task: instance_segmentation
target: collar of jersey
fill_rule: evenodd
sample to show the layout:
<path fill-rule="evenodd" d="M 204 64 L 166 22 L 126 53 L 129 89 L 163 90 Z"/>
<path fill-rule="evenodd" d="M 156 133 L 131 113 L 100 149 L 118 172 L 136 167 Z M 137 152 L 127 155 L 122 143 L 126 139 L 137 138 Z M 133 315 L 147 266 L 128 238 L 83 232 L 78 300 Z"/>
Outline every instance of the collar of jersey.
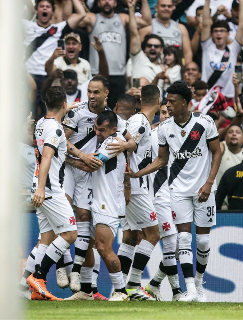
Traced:
<path fill-rule="evenodd" d="M 41 25 L 36 21 L 37 25 L 42 28 L 46 29 L 50 27 L 52 24 L 50 24 L 46 27 L 45 27 Z"/>
<path fill-rule="evenodd" d="M 144 113 L 140 112 L 137 113 L 139 114 L 143 114 L 141 115 L 145 116 L 149 123 L 150 123 L 149 119 L 147 117 Z"/>
<path fill-rule="evenodd" d="M 71 63 L 67 60 L 65 56 L 63 58 L 66 64 L 68 65 L 72 65 L 72 63 Z M 81 63 L 81 60 L 78 56 L 77 64 Z"/>
<path fill-rule="evenodd" d="M 174 121 L 179 127 L 184 128 L 190 121 L 192 117 L 192 113 L 193 115 L 192 111 L 191 114 L 189 118 L 184 125 L 181 125 L 175 121 L 175 117 L 174 120 Z"/>

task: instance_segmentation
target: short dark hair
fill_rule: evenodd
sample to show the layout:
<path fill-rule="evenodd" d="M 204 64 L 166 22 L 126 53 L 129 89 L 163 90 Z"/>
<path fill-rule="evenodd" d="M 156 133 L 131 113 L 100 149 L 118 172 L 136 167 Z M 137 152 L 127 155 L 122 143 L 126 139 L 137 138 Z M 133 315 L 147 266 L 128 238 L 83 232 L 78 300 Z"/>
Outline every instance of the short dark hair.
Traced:
<path fill-rule="evenodd" d="M 161 101 L 160 106 L 167 105 L 167 99 L 165 98 Z"/>
<path fill-rule="evenodd" d="M 94 76 L 90 81 L 90 82 L 94 81 L 98 82 L 102 82 L 103 86 L 108 90 L 109 90 L 109 81 L 107 80 L 108 79 L 102 76 L 98 75 L 96 76 Z"/>
<path fill-rule="evenodd" d="M 141 90 L 141 99 L 142 105 L 153 105 L 158 100 L 160 96 L 160 92 L 157 86 L 153 85 L 145 85 L 147 86 L 143 86 Z"/>
<path fill-rule="evenodd" d="M 173 94 L 177 94 L 179 95 L 189 103 L 191 101 L 192 97 L 192 92 L 190 88 L 185 84 L 181 82 L 175 82 L 167 89 L 167 93 Z"/>
<path fill-rule="evenodd" d="M 117 101 L 118 104 L 118 102 L 122 103 L 120 102 L 128 103 L 134 106 L 135 109 L 136 101 L 136 100 L 132 95 L 125 93 L 126 94 L 122 94 L 121 97 L 120 95 Z"/>
<path fill-rule="evenodd" d="M 195 89 L 193 90 L 207 90 L 208 88 L 208 84 L 205 82 L 201 80 L 199 80 L 195 81 L 191 86 Z"/>
<path fill-rule="evenodd" d="M 66 92 L 64 88 L 60 86 L 52 86 L 52 87 L 48 89 L 45 95 L 45 101 L 46 105 L 49 110 L 55 110 L 53 109 L 60 110 L 63 104 L 66 100 Z"/>
<path fill-rule="evenodd" d="M 161 47 L 164 48 L 164 42 L 162 38 L 156 34 L 148 34 L 150 35 L 146 35 L 141 45 L 142 50 L 144 51 L 148 41 L 149 40 L 154 38 L 159 40 L 161 43 Z"/>
<path fill-rule="evenodd" d="M 240 128 L 241 132 L 243 132 L 243 130 L 241 126 L 237 124 L 231 124 L 227 127 L 226 132 L 227 133 L 230 128 L 234 126 L 238 126 L 236 127 Z"/>
<path fill-rule="evenodd" d="M 204 6 L 200 6 L 196 8 L 196 16 L 199 10 L 203 10 Z"/>
<path fill-rule="evenodd" d="M 230 28 L 228 22 L 224 20 L 217 20 L 212 24 L 211 29 L 211 31 L 212 33 L 215 28 L 223 28 L 227 29 L 228 32 L 230 32 Z"/>
<path fill-rule="evenodd" d="M 35 9 L 36 11 L 38 7 L 38 6 L 41 1 L 47 1 L 51 4 L 53 12 L 55 11 L 55 9 L 54 0 L 36 0 Z"/>
<path fill-rule="evenodd" d="M 165 57 L 165 55 L 168 55 L 173 54 L 175 58 L 175 65 L 179 65 L 182 66 L 182 53 L 181 49 L 176 47 L 172 45 L 173 46 L 169 46 L 165 47 L 164 52 L 163 52 Z"/>
<path fill-rule="evenodd" d="M 96 121 L 97 125 L 101 125 L 105 122 L 107 121 L 108 122 L 108 126 L 109 128 L 113 128 L 117 126 L 118 122 L 117 116 L 116 115 L 113 111 L 109 110 L 105 110 L 101 112 L 96 119 Z"/>

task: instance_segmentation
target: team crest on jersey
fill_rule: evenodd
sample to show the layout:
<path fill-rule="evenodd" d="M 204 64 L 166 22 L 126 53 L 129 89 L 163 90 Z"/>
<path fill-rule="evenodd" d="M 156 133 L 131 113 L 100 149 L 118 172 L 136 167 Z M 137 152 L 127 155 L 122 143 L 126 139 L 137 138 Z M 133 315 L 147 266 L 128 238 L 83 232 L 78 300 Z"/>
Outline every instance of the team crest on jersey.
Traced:
<path fill-rule="evenodd" d="M 195 130 L 196 131 L 191 131 L 190 135 L 192 140 L 199 140 L 200 139 L 200 135 L 199 131 Z"/>
<path fill-rule="evenodd" d="M 58 141 L 57 137 L 53 137 L 51 140 L 51 143 L 54 145 L 58 145 Z"/>
<path fill-rule="evenodd" d="M 186 131 L 184 130 L 181 131 L 181 135 L 183 138 L 186 134 Z"/>

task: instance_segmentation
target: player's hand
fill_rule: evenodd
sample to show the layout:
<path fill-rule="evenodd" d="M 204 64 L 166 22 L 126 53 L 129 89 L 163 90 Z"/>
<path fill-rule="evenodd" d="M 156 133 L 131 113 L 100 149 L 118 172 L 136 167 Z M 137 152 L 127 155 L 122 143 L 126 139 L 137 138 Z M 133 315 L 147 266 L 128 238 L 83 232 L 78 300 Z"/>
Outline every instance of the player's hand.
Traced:
<path fill-rule="evenodd" d="M 126 93 L 130 95 L 135 96 L 141 97 L 141 86 L 140 88 L 132 87 L 126 92 Z"/>
<path fill-rule="evenodd" d="M 120 138 L 117 137 L 113 138 L 117 140 L 117 143 L 113 143 L 107 144 L 107 145 L 106 149 L 109 150 L 113 150 L 107 153 L 109 154 L 113 154 L 115 156 L 122 152 L 126 150 L 126 145 L 127 143 Z"/>
<path fill-rule="evenodd" d="M 77 108 L 79 106 L 79 102 L 73 102 L 67 106 L 67 113 L 72 109 Z"/>
<path fill-rule="evenodd" d="M 45 191 L 43 189 L 37 188 L 32 199 L 32 203 L 34 206 L 38 208 L 39 207 L 43 204 L 45 197 Z"/>
<path fill-rule="evenodd" d="M 125 176 L 126 175 L 130 178 L 138 178 L 139 177 L 138 172 L 136 174 L 128 165 L 126 168 Z"/>
<path fill-rule="evenodd" d="M 87 154 L 80 160 L 83 160 L 85 163 L 86 164 L 93 169 L 97 170 L 97 169 L 103 165 L 103 162 L 95 157 L 95 156 L 99 154 L 100 153 L 90 153 L 92 154 Z"/>
<path fill-rule="evenodd" d="M 97 52 L 101 52 L 103 49 L 103 48 L 102 44 L 97 36 L 93 35 L 93 37 L 95 41 L 96 42 L 91 42 L 92 45 Z"/>
<path fill-rule="evenodd" d="M 60 47 L 57 47 L 54 51 L 52 57 L 54 59 L 59 58 L 57 57 L 64 56 L 65 55 L 65 51 Z"/>
<path fill-rule="evenodd" d="M 200 189 L 198 193 L 198 202 L 205 202 L 207 201 L 209 196 L 211 192 L 212 185 L 211 184 L 206 182 Z"/>

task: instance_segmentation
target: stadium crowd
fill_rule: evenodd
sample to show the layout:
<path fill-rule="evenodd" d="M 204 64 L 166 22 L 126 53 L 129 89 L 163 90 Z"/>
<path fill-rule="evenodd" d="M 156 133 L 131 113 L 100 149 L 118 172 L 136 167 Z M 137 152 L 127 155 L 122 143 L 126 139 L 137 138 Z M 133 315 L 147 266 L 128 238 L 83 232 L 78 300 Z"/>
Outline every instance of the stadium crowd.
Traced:
<path fill-rule="evenodd" d="M 209 259 L 210 247 L 209 239 L 210 229 L 216 222 L 216 209 L 242 210 L 243 206 L 243 120 L 242 70 L 243 58 L 243 0 L 104 0 L 27 0 L 23 12 L 23 20 L 26 75 L 31 111 L 26 109 L 26 135 L 20 146 L 23 159 L 22 194 L 31 195 L 31 200 L 36 209 L 40 231 L 39 241 L 30 254 L 19 287 L 20 294 L 28 299 L 39 300 L 63 300 L 52 295 L 46 287 L 46 276 L 52 265 L 56 264 L 57 283 L 61 288 L 70 287 L 74 294 L 65 300 L 109 300 L 98 292 L 97 281 L 101 256 L 104 261 L 115 289 L 109 301 L 146 300 L 162 301 L 161 282 L 167 275 L 173 294 L 173 301 L 207 301 L 203 288 L 203 276 Z M 158 270 L 145 289 L 141 288 L 141 277 L 155 246 L 161 239 L 163 243 L 163 254 Z M 191 222 L 196 224 L 196 273 L 194 277 L 193 268 Z M 122 243 L 117 253 L 111 248 L 120 223 L 123 231 Z M 177 265 L 179 259 L 188 292 L 183 293 L 180 288 Z M 74 242 L 75 248 L 74 261 L 70 253 L 70 247 Z"/>

